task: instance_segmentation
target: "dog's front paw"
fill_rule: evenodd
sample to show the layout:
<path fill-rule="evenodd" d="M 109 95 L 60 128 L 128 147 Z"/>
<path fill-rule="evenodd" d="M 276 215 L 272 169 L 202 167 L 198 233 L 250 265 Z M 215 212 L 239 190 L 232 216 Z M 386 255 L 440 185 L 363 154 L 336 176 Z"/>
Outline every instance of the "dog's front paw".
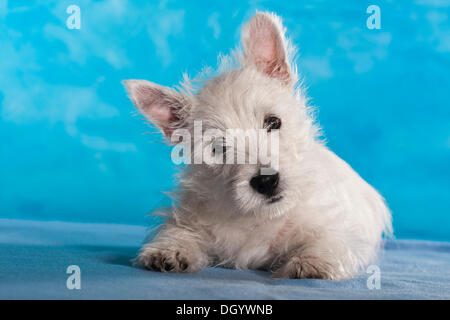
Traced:
<path fill-rule="evenodd" d="M 322 259 L 315 257 L 310 256 L 306 257 L 298 256 L 292 257 L 284 264 L 274 272 L 274 278 L 284 278 L 317 279 L 336 280 L 336 271 L 332 264 Z"/>
<path fill-rule="evenodd" d="M 163 249 L 150 247 L 147 247 L 142 250 L 137 259 L 138 264 L 143 267 L 150 270 L 164 272 L 193 272 L 197 271 L 196 266 L 190 262 L 190 259 L 187 253 L 182 250 Z"/>

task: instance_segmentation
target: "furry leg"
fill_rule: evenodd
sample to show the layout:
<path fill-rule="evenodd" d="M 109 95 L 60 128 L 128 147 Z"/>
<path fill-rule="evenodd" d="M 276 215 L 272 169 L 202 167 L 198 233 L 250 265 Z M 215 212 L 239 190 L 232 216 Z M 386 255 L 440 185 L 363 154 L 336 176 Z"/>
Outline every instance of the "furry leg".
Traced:
<path fill-rule="evenodd" d="M 302 246 L 297 249 L 292 251 L 287 255 L 277 260 L 273 265 L 271 269 L 275 271 L 273 275 L 276 278 L 298 278 L 303 279 L 310 278 L 315 279 L 340 280 L 344 278 L 344 275 L 340 273 L 341 267 L 341 263 L 332 258 L 332 253 L 316 246 L 306 247 L 307 246 Z"/>
<path fill-rule="evenodd" d="M 166 225 L 157 235 L 153 241 L 145 245 L 141 250 L 137 258 L 137 263 L 143 267 L 154 271 L 169 272 L 196 272 L 209 264 L 208 257 L 205 250 L 200 246 L 199 235 L 194 233 L 187 229 L 171 225 Z"/>

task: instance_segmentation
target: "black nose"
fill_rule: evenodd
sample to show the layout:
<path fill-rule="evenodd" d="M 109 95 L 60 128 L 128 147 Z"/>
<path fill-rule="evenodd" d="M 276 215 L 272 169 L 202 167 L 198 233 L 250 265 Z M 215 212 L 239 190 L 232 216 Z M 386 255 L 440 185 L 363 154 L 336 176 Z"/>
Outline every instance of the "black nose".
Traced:
<path fill-rule="evenodd" d="M 253 177 L 250 181 L 250 183 L 251 187 L 259 193 L 269 197 L 274 195 L 279 182 L 279 175 L 280 174 L 277 173 L 270 175 L 260 175 Z"/>

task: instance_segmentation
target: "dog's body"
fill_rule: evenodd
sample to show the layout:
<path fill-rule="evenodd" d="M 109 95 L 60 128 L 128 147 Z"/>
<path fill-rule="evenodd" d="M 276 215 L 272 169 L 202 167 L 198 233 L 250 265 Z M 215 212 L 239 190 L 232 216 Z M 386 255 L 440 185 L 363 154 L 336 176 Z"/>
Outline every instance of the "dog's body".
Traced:
<path fill-rule="evenodd" d="M 152 241 L 143 247 L 137 259 L 141 265 L 153 270 L 177 272 L 195 272 L 207 266 L 220 265 L 234 268 L 265 269 L 273 271 L 276 277 L 317 278 L 338 280 L 351 277 L 374 259 L 382 240 L 382 234 L 391 232 L 391 216 L 381 196 L 342 160 L 324 146 L 317 137 L 318 129 L 311 118 L 300 90 L 294 88 L 297 78 L 294 66 L 289 62 L 290 48 L 279 19 L 272 14 L 258 13 L 244 28 L 242 37 L 244 52 L 239 69 L 228 71 L 207 82 L 197 94 L 179 92 L 142 80 L 131 80 L 126 82 L 131 98 L 138 108 L 169 137 L 179 128 L 193 133 L 194 121 L 201 120 L 205 129 L 225 130 L 231 128 L 260 129 L 276 123 L 279 134 L 279 149 L 270 151 L 278 155 L 279 165 L 277 172 L 268 178 L 258 174 L 262 164 L 196 164 L 188 166 L 181 174 L 176 206 L 171 211 L 167 221 Z M 193 143 L 196 147 L 200 141 L 193 139 Z"/>

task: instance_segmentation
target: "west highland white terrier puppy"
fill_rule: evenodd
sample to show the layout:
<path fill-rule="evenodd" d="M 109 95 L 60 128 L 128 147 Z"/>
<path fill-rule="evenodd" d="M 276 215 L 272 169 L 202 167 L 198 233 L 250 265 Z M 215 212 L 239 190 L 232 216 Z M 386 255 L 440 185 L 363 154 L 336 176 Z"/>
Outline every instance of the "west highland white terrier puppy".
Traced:
<path fill-rule="evenodd" d="M 194 148 L 194 152 L 184 149 L 187 159 L 197 158 L 181 170 L 173 207 L 168 210 L 166 220 L 153 239 L 141 249 L 137 261 L 142 267 L 163 272 L 195 272 L 207 266 L 220 266 L 239 269 L 257 269 L 270 270 L 276 278 L 312 278 L 340 280 L 352 277 L 375 259 L 384 235 L 391 234 L 391 215 L 379 193 L 367 183 L 345 162 L 327 148 L 317 135 L 318 127 L 313 120 L 298 80 L 295 65 L 292 61 L 294 50 L 287 39 L 280 18 L 273 14 L 258 12 L 242 29 L 242 51 L 236 51 L 234 58 L 239 67 L 224 69 L 196 90 L 185 82 L 182 89 L 175 90 L 143 80 L 130 80 L 124 81 L 131 99 L 140 112 L 159 128 L 167 139 L 174 144 L 182 135 Z M 249 156 L 253 146 L 245 144 L 238 149 L 225 132 L 232 129 L 263 131 L 267 136 L 256 141 L 256 149 L 266 149 L 274 163 L 268 164 L 261 161 L 228 161 L 228 155 Z M 248 135 L 237 133 L 232 138 L 240 142 L 250 140 Z M 211 156 L 215 159 L 227 155 L 227 162 L 205 161 Z M 209 129 L 214 131 L 213 138 L 204 136 Z M 279 139 L 268 145 L 271 136 Z"/>

